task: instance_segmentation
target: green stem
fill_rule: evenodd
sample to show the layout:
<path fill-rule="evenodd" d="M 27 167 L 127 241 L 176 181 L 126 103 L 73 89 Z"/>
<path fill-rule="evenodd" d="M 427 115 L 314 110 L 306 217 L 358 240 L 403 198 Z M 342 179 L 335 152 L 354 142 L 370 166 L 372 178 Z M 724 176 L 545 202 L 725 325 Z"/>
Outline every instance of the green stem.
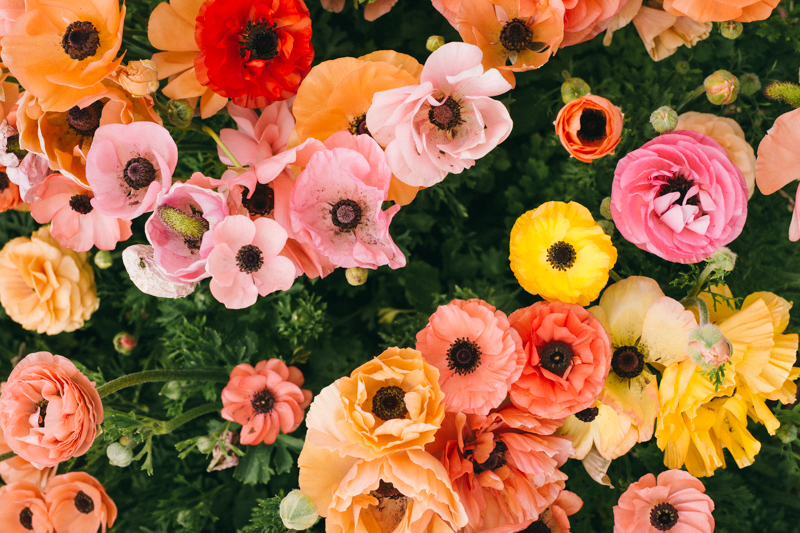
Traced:
<path fill-rule="evenodd" d="M 613 270 L 610 270 L 609 273 L 610 277 L 616 282 L 622 281 L 623 278 L 617 273 Z"/>
<path fill-rule="evenodd" d="M 203 126 L 202 131 L 208 134 L 217 144 L 237 168 L 243 168 L 242 166 L 228 148 L 221 140 L 217 134 L 213 130 L 207 126 Z"/>
<path fill-rule="evenodd" d="M 3 454 L 0 454 L 0 462 L 2 462 L 12 458 L 16 456 L 15 452 L 11 451 L 8 452 Z"/>
<path fill-rule="evenodd" d="M 707 304 L 702 299 L 695 297 L 685 297 L 681 302 L 682 305 L 687 308 L 693 306 L 697 308 L 700 318 L 699 325 L 701 326 L 705 325 L 709 323 L 709 312 Z"/>
<path fill-rule="evenodd" d="M 177 369 L 173 370 L 166 369 L 162 370 L 148 370 L 126 375 L 111 381 L 97 388 L 97 392 L 102 398 L 127 387 L 143 383 L 154 382 L 187 381 L 202 381 L 227 382 L 229 377 L 225 372 L 220 369 Z"/>
<path fill-rule="evenodd" d="M 691 291 L 688 293 L 687 298 L 693 298 L 697 296 L 701 291 L 707 279 L 716 268 L 715 264 L 710 262 L 704 269 L 701 273 Z"/>
<path fill-rule="evenodd" d="M 161 427 L 156 428 L 154 433 L 160 435 L 170 433 L 182 425 L 198 417 L 214 412 L 222 411 L 222 404 L 215 402 L 196 407 L 171 420 L 167 421 L 161 423 Z"/>

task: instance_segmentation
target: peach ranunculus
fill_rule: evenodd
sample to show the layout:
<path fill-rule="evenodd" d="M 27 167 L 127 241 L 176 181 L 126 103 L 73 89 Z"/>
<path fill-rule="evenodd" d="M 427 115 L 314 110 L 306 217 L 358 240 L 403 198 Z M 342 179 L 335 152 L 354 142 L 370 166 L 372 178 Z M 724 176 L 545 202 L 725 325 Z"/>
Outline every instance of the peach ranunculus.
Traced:
<path fill-rule="evenodd" d="M 444 417 L 444 395 L 438 383 L 439 373 L 435 367 L 427 363 L 420 352 L 412 349 L 387 348 L 382 354 L 354 370 L 349 377 L 341 378 L 321 391 L 310 407 L 306 421 L 308 429 L 306 443 L 339 454 L 368 459 L 382 456 L 392 452 L 411 449 L 421 449 L 434 439 Z"/>
<path fill-rule="evenodd" d="M 163 94 L 174 100 L 188 99 L 194 107 L 199 99 L 201 118 L 207 118 L 217 113 L 227 104 L 228 98 L 219 95 L 199 82 L 195 69 L 195 60 L 200 52 L 195 36 L 196 21 L 201 7 L 207 0 L 171 0 L 157 5 L 151 14 L 148 25 L 148 39 L 154 47 L 166 51 L 154 54 L 151 59 L 157 66 L 159 79 L 169 78 L 169 82 L 162 90 Z"/>
<path fill-rule="evenodd" d="M 658 9 L 642 6 L 634 18 L 633 23 L 649 54 L 654 61 L 660 61 L 674 54 L 680 46 L 692 47 L 700 41 L 709 37 L 713 25 L 709 22 L 699 22 L 687 17 L 677 16 Z"/>
<path fill-rule="evenodd" d="M 0 3 L 0 37 L 7 35 L 11 30 L 16 19 L 20 16 L 25 13 L 25 0 L 2 0 Z"/>
<path fill-rule="evenodd" d="M 588 41 L 606 29 L 611 22 L 612 18 L 624 8 L 628 0 L 564 0 L 565 13 L 564 28 L 564 39 L 560 46 L 565 47 Z"/>
<path fill-rule="evenodd" d="M 738 122 L 730 118 L 717 116 L 713 114 L 690 111 L 679 115 L 676 130 L 692 130 L 707 135 L 719 143 L 725 150 L 731 160 L 743 173 L 748 186 L 748 198 L 752 197 L 755 189 L 756 163 L 756 158 L 754 150 L 746 140 L 744 132 Z"/>
<path fill-rule="evenodd" d="M 5 171 L 6 167 L 0 167 L 0 194 L 0 213 L 16 207 L 22 202 L 22 198 L 20 196 L 20 191 L 18 186 L 10 181 L 9 177 Z"/>
<path fill-rule="evenodd" d="M 49 479 L 56 473 L 57 467 L 39 469 L 21 457 L 16 456 L 1 462 L 0 463 L 0 478 L 5 483 L 9 484 L 18 481 L 26 481 L 35 485 L 43 491 Z M 3 431 L 0 429 L 0 455 L 11 451 L 11 448 L 6 444 Z M 4 388 L 6 383 L 0 383 L 0 394 Z"/>
<path fill-rule="evenodd" d="M 99 306 L 92 267 L 88 262 L 88 254 L 75 252 L 60 246 L 50 234 L 50 226 L 44 226 L 32 234 L 31 238 L 20 237 L 10 240 L 0 251 L 0 302 L 11 319 L 21 324 L 23 328 L 51 335 L 80 328 Z"/>
<path fill-rule="evenodd" d="M 781 0 L 664 0 L 663 5 L 666 11 L 676 16 L 684 16 L 699 22 L 723 22 L 731 20 L 742 22 L 753 22 L 767 19 Z"/>
<path fill-rule="evenodd" d="M 117 516 L 117 508 L 99 481 L 90 475 L 83 472 L 72 472 L 53 477 L 48 484 L 45 493 L 45 498 L 49 508 L 50 517 L 57 532 L 97 532 L 99 528 L 105 533 L 108 527 L 113 526 Z"/>
<path fill-rule="evenodd" d="M 15 366 L 0 397 L 0 428 L 4 433 L 8 446 L 18 455 L 38 468 L 51 467 L 72 457 L 83 455 L 90 447 L 95 438 L 97 427 L 103 420 L 103 406 L 94 384 L 67 358 L 47 352 L 37 352 L 28 355 Z"/>
<path fill-rule="evenodd" d="M 547 532 L 550 533 L 570 533 L 571 529 L 568 517 L 577 513 L 583 505 L 582 499 L 576 494 L 566 490 L 562 490 L 555 502 L 544 512 L 540 516 L 536 521 L 524 522 L 514 528 L 523 527 L 522 531 L 531 531 L 535 533 Z M 494 532 L 497 533 L 506 533 L 510 530 L 507 529 Z"/>
<path fill-rule="evenodd" d="M 590 163 L 594 160 L 613 153 L 621 138 L 623 123 L 623 115 L 620 109 L 605 98 L 590 94 L 571 101 L 564 106 L 559 112 L 555 124 L 556 132 L 562 145 L 571 155 L 580 161 Z"/>
<path fill-rule="evenodd" d="M 44 496 L 37 486 L 27 481 L 16 481 L 0 487 L 0 522 L 3 526 L 3 533 L 27 533 L 31 530 L 35 533 L 55 533 L 48 512 L 48 507 Z"/>
<path fill-rule="evenodd" d="M 72 0 L 68 3 L 42 0 L 26 0 L 26 12 L 17 18 L 9 33 L 2 40 L 2 59 L 8 69 L 26 90 L 38 99 L 43 111 L 65 112 L 87 98 L 95 97 L 106 90 L 101 81 L 114 72 L 123 59 L 115 59 L 121 45 L 125 14 L 125 6 L 120 7 L 118 0 Z"/>

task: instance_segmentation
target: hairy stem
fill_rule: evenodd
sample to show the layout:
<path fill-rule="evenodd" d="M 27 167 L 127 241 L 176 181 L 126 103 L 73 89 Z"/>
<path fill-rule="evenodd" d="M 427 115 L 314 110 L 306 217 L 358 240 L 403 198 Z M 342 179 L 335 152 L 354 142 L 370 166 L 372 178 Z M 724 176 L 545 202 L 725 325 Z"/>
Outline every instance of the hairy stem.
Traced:
<path fill-rule="evenodd" d="M 200 381 L 227 382 L 229 377 L 225 372 L 220 369 L 166 369 L 162 370 L 148 370 L 126 375 L 111 381 L 97 388 L 97 392 L 102 398 L 127 387 L 143 383 L 156 382 L 185 381 Z"/>
<path fill-rule="evenodd" d="M 169 433 L 173 431 L 182 425 L 198 417 L 214 412 L 222 411 L 222 404 L 215 402 L 196 407 L 171 420 L 167 421 L 161 423 L 161 427 L 157 428 L 153 433 L 161 435 Z"/>

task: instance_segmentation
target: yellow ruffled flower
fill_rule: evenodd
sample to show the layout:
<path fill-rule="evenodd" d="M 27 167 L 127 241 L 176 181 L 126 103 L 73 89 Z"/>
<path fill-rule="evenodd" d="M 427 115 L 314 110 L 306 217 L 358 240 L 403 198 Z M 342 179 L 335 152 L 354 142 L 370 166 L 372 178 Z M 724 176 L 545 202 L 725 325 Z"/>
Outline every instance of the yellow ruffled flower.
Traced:
<path fill-rule="evenodd" d="M 511 268 L 520 284 L 528 292 L 540 296 L 549 301 L 559 301 L 586 306 L 597 297 L 608 281 L 609 271 L 617 261 L 617 251 L 610 238 L 594 220 L 587 208 L 575 202 L 555 202 L 546 203 L 518 218 L 511 232 L 510 245 Z"/>
<path fill-rule="evenodd" d="M 627 453 L 639 440 L 639 430 L 635 421 L 632 417 L 620 412 L 597 400 L 594 406 L 579 412 L 566 418 L 562 427 L 557 430 L 556 435 L 572 435 L 572 444 L 575 449 L 572 458 L 583 461 L 594 448 L 603 459 L 610 461 Z"/>

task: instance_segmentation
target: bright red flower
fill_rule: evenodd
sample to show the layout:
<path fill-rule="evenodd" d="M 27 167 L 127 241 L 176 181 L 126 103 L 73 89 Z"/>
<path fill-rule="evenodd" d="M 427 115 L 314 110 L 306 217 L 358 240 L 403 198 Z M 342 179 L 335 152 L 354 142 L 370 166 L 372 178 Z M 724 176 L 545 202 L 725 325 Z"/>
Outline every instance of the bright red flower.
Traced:
<path fill-rule="evenodd" d="M 232 98 L 235 104 L 249 108 L 264 107 L 276 101 L 287 99 L 295 94 L 302 80 L 308 72 L 314 57 L 311 41 L 312 29 L 308 10 L 303 0 L 208 0 L 201 6 L 196 22 L 195 39 L 201 51 L 194 62 L 198 81 L 221 95 Z"/>

